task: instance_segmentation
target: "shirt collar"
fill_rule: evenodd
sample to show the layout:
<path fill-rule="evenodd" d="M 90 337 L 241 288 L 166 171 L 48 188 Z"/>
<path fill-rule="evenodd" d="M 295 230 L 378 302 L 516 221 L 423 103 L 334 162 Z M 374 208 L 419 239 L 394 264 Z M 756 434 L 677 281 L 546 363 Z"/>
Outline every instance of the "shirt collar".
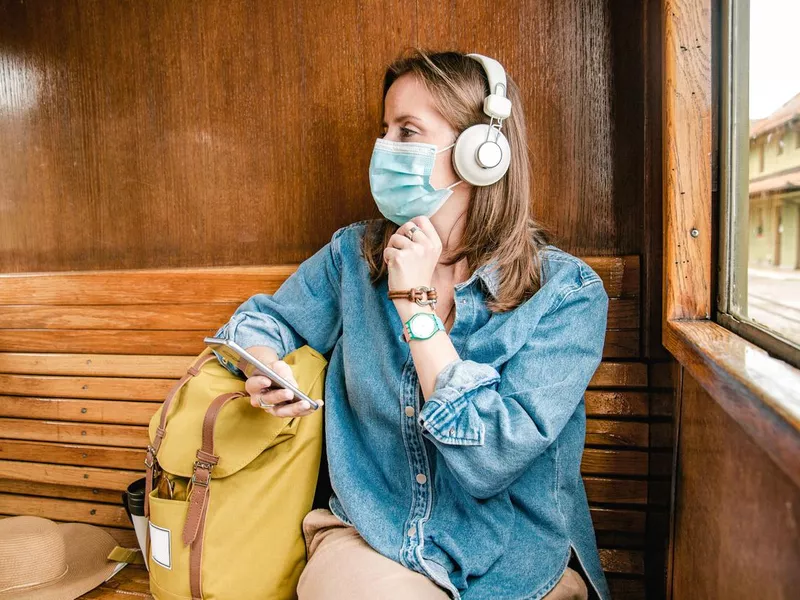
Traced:
<path fill-rule="evenodd" d="M 496 299 L 499 291 L 499 267 L 496 259 L 493 259 L 477 268 L 469 278 L 465 281 L 454 286 L 459 289 L 469 286 L 473 281 L 478 276 L 484 283 L 490 294 Z"/>

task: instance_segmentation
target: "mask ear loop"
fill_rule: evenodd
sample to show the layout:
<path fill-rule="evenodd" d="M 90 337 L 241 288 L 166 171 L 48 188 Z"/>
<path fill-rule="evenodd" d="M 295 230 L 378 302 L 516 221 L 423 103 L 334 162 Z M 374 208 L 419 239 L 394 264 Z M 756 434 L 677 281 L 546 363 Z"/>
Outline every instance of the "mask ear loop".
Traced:
<path fill-rule="evenodd" d="M 443 189 L 453 190 L 451 189 L 464 181 L 460 179 Z M 455 146 L 455 142 L 452 143 L 452 144 L 440 150 L 437 150 L 436 154 L 439 155 L 438 154 L 447 150 L 454 147 Z"/>

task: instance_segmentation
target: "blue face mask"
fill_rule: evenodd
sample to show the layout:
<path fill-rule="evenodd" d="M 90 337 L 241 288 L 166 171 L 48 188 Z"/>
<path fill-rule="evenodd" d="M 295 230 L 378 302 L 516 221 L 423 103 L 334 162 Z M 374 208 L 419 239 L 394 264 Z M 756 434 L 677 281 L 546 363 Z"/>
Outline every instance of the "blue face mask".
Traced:
<path fill-rule="evenodd" d="M 432 216 L 452 194 L 452 189 L 460 180 L 445 188 L 435 189 L 429 182 L 437 154 L 452 148 L 455 144 L 439 150 L 432 144 L 413 142 L 395 142 L 378 138 L 374 147 L 369 169 L 371 192 L 380 212 L 388 219 L 400 225 L 417 216 Z"/>

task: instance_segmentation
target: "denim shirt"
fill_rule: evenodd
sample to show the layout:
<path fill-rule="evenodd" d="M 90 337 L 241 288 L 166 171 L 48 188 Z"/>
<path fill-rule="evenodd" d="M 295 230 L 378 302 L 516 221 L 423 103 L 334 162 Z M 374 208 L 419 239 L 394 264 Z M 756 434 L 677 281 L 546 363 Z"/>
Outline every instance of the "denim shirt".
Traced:
<path fill-rule="evenodd" d="M 460 358 L 446 365 L 436 378 L 433 393 L 424 401 L 409 346 L 402 337 L 402 323 L 390 298 L 386 276 L 373 287 L 360 247 L 367 220 L 340 227 L 326 244 L 297 268 L 273 294 L 258 294 L 245 301 L 216 333 L 245 347 L 270 346 L 280 358 L 307 343 L 329 360 L 325 386 L 326 446 L 332 490 L 328 505 L 333 514 L 356 529 L 374 550 L 433 580 L 456 600 L 516 600 L 541 598 L 555 586 L 566 568 L 572 547 L 600 599 L 610 598 L 600 561 L 580 468 L 585 436 L 584 392 L 601 359 L 609 300 L 599 277 L 586 263 L 551 245 L 542 250 L 542 287 L 529 299 L 511 311 L 492 315 L 484 301 L 498 292 L 496 260 L 477 268 L 467 280 L 455 285 L 455 321 L 449 336 Z M 221 360 L 228 369 L 238 374 L 236 367 Z"/>

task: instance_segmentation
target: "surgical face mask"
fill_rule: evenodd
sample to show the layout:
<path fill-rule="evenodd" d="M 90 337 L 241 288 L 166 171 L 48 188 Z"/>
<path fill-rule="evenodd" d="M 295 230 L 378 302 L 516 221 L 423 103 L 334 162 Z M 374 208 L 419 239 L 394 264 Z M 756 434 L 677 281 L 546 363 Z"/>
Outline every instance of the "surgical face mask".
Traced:
<path fill-rule="evenodd" d="M 429 183 L 437 154 L 452 148 L 454 144 L 440 150 L 433 144 L 413 142 L 396 142 L 378 138 L 374 147 L 369 169 L 371 192 L 380 212 L 388 219 L 400 225 L 417 216 L 432 216 L 452 194 L 452 189 L 460 180 L 443 189 L 436 189 Z"/>

